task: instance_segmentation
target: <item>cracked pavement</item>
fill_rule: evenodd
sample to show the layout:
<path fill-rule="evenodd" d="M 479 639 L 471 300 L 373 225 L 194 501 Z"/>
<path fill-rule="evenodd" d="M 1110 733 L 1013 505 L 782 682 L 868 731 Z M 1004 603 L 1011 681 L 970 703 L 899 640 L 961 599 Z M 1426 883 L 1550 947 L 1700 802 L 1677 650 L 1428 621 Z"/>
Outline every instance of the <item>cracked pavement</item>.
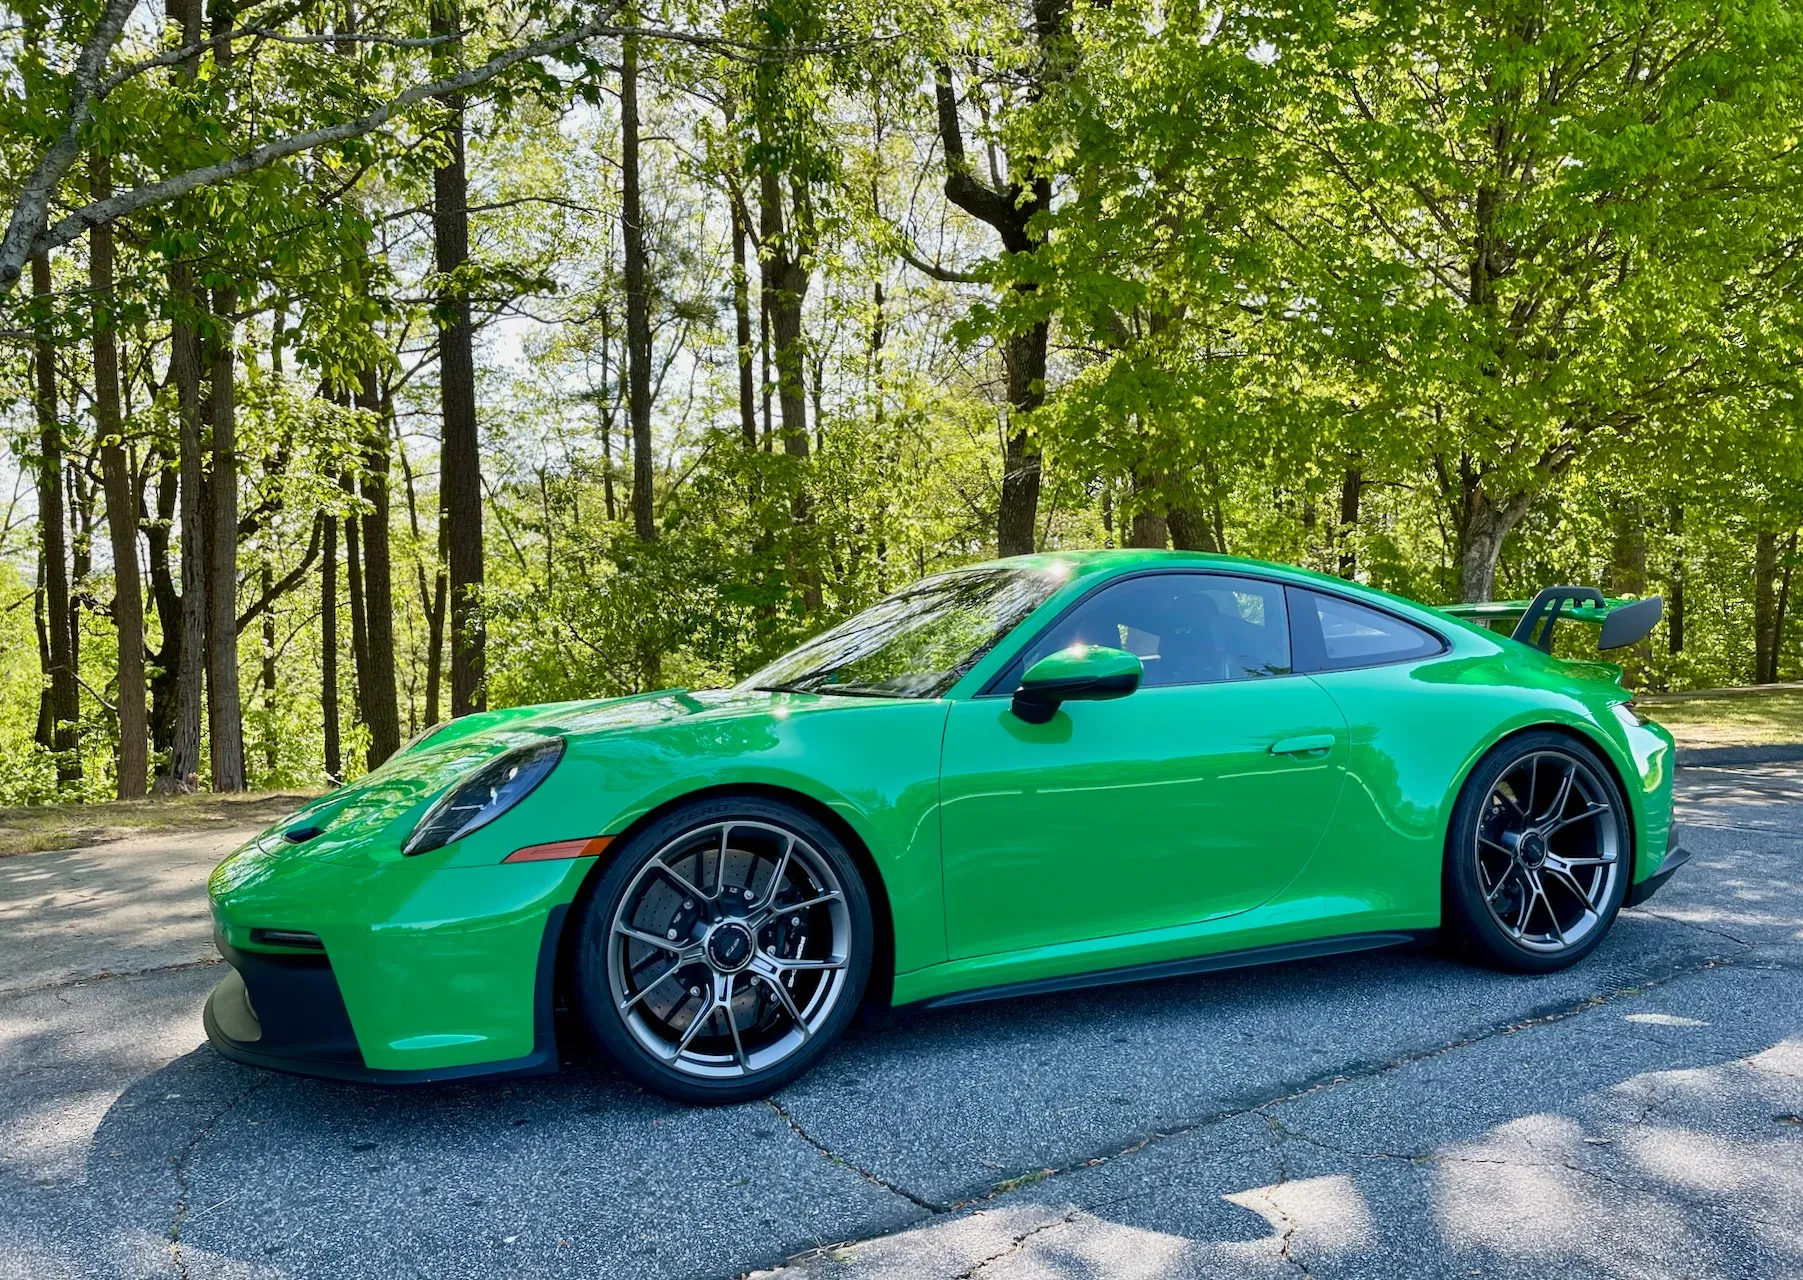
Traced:
<path fill-rule="evenodd" d="M 1428 951 L 1359 956 L 901 1017 L 857 1032 L 820 1069 L 765 1104 L 691 1111 L 640 1093 L 603 1066 L 576 1066 L 551 1079 L 390 1091 L 270 1075 L 221 1060 L 204 1045 L 198 1008 L 220 971 L 207 955 L 203 881 L 227 833 L 0 861 L 0 1277 L 466 1275 L 726 1277 L 779 1265 L 790 1276 L 942 1278 L 1485 1275 L 1760 1276 L 1803 1272 L 1803 765 L 1682 770 L 1679 815 L 1694 861 L 1644 910 L 1626 913 L 1600 951 L 1572 971 L 1533 980 L 1468 968 Z"/>

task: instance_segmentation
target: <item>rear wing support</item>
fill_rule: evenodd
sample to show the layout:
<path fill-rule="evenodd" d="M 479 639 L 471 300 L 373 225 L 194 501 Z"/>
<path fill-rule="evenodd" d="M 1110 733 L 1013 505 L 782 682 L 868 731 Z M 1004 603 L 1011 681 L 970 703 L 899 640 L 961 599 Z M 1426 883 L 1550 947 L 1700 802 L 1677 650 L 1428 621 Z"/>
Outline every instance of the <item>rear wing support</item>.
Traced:
<path fill-rule="evenodd" d="M 1608 599 L 1595 587 L 1561 585 L 1544 588 L 1530 601 L 1492 602 L 1441 606 L 1441 612 L 1475 621 L 1515 620 L 1512 638 L 1552 654 L 1554 625 L 1563 617 L 1601 626 L 1599 649 L 1606 650 L 1632 645 L 1647 636 L 1663 615 L 1663 598 L 1656 595 L 1641 599 Z"/>

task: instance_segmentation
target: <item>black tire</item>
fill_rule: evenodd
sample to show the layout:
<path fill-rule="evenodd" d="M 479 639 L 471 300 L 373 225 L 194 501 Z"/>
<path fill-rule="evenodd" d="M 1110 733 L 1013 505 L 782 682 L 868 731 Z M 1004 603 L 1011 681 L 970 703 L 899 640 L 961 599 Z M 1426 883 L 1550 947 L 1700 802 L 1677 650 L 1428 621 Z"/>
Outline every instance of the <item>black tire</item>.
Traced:
<path fill-rule="evenodd" d="M 724 796 L 678 807 L 635 834 L 612 855 L 582 907 L 574 950 L 575 1002 L 594 1040 L 628 1075 L 649 1089 L 685 1103 L 724 1104 L 764 1098 L 806 1072 L 831 1048 L 857 1013 L 872 966 L 874 927 L 869 895 L 856 860 L 828 827 L 797 807 L 758 796 Z"/>
<path fill-rule="evenodd" d="M 1449 825 L 1444 862 L 1444 925 L 1453 949 L 1482 964 L 1517 972 L 1547 973 L 1573 965 L 1595 949 L 1611 927 L 1625 895 L 1632 866 L 1632 827 L 1627 807 L 1611 771 L 1594 750 L 1570 735 L 1539 729 L 1512 737 L 1492 749 L 1475 767 L 1462 790 Z"/>

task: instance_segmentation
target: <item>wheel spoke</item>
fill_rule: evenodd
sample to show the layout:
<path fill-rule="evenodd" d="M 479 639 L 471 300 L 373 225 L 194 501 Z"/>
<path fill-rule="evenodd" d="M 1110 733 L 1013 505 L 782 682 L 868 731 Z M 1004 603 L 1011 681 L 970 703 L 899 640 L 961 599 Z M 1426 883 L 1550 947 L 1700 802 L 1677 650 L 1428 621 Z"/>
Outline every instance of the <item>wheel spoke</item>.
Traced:
<path fill-rule="evenodd" d="M 784 878 L 791 860 L 796 841 L 796 837 L 790 833 L 785 847 L 777 862 L 769 888 L 757 910 L 761 912 L 769 912 L 773 908 L 776 897 L 781 890 Z"/>
<path fill-rule="evenodd" d="M 614 924 L 614 933 L 662 950 L 679 955 L 688 949 L 686 943 L 680 939 L 673 940 L 651 934 L 623 924 Z"/>
<path fill-rule="evenodd" d="M 713 896 L 707 894 L 668 864 L 660 859 L 651 863 L 648 868 L 653 874 L 659 874 L 670 880 L 680 892 L 701 901 L 711 901 Z"/>
<path fill-rule="evenodd" d="M 1532 821 L 1531 816 L 1535 810 L 1535 802 L 1537 794 L 1540 757 L 1536 755 L 1529 758 L 1528 762 L 1529 784 L 1528 798 L 1522 815 Z"/>
<path fill-rule="evenodd" d="M 1584 889 L 1564 865 L 1554 865 L 1549 862 L 1545 869 L 1555 883 L 1558 883 L 1575 895 L 1580 904 L 1589 909 L 1591 905 L 1591 892 Z"/>
<path fill-rule="evenodd" d="M 1605 804 L 1591 804 L 1582 812 L 1562 818 L 1547 828 L 1547 835 L 1553 834 L 1577 823 L 1597 816 L 1608 811 L 1609 806 Z"/>
<path fill-rule="evenodd" d="M 1612 856 L 1600 856 L 1598 857 L 1586 857 L 1560 858 L 1561 864 L 1567 867 L 1608 866 L 1615 864 L 1616 858 Z"/>
<path fill-rule="evenodd" d="M 1505 867 L 1486 896 L 1487 902 L 1494 903 L 1517 869 L 1518 864 L 1511 860 Z"/>
<path fill-rule="evenodd" d="M 704 1023 L 710 1022 L 718 1006 L 709 999 L 690 1023 L 675 1046 L 670 1056 L 671 1060 L 679 1059 L 688 1047 Z"/>
<path fill-rule="evenodd" d="M 734 1053 L 742 1072 L 748 1073 L 751 1069 L 742 1041 L 732 1003 L 736 982 L 736 974 L 726 974 L 717 976 L 716 1007 L 722 1011 L 729 1028 L 734 1048 Z"/>
<path fill-rule="evenodd" d="M 627 1000 L 619 1005 L 621 1014 L 629 1012 L 645 999 L 653 989 L 676 974 L 688 961 L 680 955 L 665 971 L 652 981 L 646 984 Z"/>
<path fill-rule="evenodd" d="M 769 975 L 761 972 L 753 973 L 766 988 L 772 991 L 788 1015 L 800 1031 L 804 1040 L 811 1038 L 813 1032 L 783 984 Z"/>
<path fill-rule="evenodd" d="M 841 957 L 830 957 L 818 960 L 790 960 L 769 956 L 770 962 L 783 972 L 802 972 L 835 971 L 845 969 L 849 961 Z"/>
<path fill-rule="evenodd" d="M 1541 825 L 1551 819 L 1559 818 L 1568 804 L 1576 773 L 1577 766 L 1574 761 L 1568 765 L 1559 785 L 1558 791 L 1546 813 L 1540 820 Z"/>

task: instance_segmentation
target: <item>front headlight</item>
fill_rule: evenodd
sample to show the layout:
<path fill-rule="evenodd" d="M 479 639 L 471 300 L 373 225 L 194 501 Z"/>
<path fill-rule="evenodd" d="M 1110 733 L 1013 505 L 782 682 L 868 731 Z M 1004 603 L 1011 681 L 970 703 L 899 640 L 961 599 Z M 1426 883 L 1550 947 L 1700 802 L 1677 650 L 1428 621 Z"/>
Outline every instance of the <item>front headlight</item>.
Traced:
<path fill-rule="evenodd" d="M 401 852 L 408 857 L 440 848 L 492 822 L 527 797 L 558 763 L 564 750 L 563 738 L 549 738 L 508 752 L 486 764 L 455 785 L 427 810 Z"/>

